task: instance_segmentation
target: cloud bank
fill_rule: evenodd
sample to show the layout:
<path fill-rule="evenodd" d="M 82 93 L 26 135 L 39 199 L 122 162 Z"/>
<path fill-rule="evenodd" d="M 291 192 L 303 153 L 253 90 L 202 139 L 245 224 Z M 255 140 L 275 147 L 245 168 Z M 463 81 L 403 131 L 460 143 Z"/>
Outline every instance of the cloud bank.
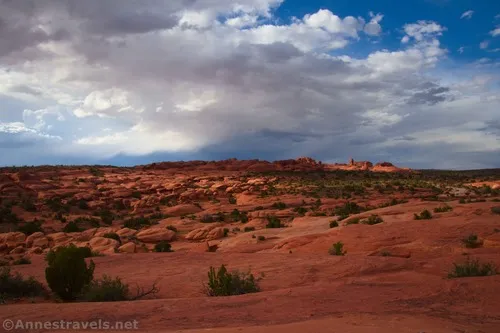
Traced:
<path fill-rule="evenodd" d="M 485 62 L 468 64 L 447 73 L 440 65 L 448 61 L 448 50 L 439 42 L 448 29 L 433 21 L 410 22 L 391 34 L 401 39 L 400 48 L 391 50 L 381 48 L 361 56 L 350 53 L 350 48 L 363 43 L 378 42 L 385 37 L 384 14 L 368 12 L 365 17 L 339 16 L 325 8 L 281 24 L 274 13 L 283 0 L 223 0 L 63 1 L 38 0 L 34 1 L 1 1 L 0 7 L 0 51 L 0 164 L 82 163 L 111 160 L 120 163 L 136 163 L 136 156 L 183 157 L 213 159 L 235 157 L 279 159 L 309 155 L 326 161 L 345 160 L 350 156 L 376 160 L 388 160 L 415 167 L 462 168 L 491 167 L 500 163 L 500 134 L 494 127 L 500 120 L 500 98 L 498 92 L 498 64 Z"/>

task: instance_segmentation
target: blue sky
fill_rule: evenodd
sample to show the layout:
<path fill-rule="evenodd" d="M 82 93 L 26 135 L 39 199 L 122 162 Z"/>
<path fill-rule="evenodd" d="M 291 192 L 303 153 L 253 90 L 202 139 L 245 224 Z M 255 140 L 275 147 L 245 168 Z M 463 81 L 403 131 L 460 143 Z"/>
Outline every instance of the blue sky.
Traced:
<path fill-rule="evenodd" d="M 61 2 L 38 0 L 33 7 L 26 0 L 0 3 L 0 165 L 65 164 L 101 164 L 133 165 L 165 160 L 256 158 L 272 160 L 309 156 L 328 162 L 345 161 L 349 158 L 390 162 L 416 168 L 490 168 L 500 165 L 500 1 L 437 0 L 379 1 L 221 0 L 146 0 L 139 2 L 76 0 Z"/>

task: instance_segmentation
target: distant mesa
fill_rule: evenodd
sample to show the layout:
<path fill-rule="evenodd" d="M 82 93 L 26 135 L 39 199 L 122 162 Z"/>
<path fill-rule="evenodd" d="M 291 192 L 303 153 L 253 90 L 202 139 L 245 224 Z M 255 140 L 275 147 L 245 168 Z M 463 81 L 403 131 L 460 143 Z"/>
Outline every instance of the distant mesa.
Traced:
<path fill-rule="evenodd" d="M 137 166 L 137 168 L 150 169 L 170 169 L 195 170 L 211 171 L 215 170 L 228 171 L 249 171 L 258 172 L 281 171 L 323 171 L 342 170 L 363 171 L 386 172 L 407 172 L 412 170 L 405 168 L 400 168 L 388 162 L 382 162 L 375 164 L 369 161 L 356 161 L 351 157 L 347 164 L 337 163 L 324 163 L 309 157 L 300 157 L 296 159 L 280 160 L 271 162 L 257 159 L 249 160 L 239 160 L 234 158 L 218 161 L 187 161 L 154 163 L 149 165 Z"/>

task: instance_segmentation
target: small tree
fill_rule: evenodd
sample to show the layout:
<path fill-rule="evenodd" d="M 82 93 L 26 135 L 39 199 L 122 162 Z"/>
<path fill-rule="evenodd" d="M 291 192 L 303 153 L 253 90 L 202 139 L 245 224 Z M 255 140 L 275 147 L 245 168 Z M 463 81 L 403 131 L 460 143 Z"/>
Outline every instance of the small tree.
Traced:
<path fill-rule="evenodd" d="M 80 295 L 82 291 L 93 279 L 93 274 L 95 265 L 92 259 L 88 267 L 85 261 L 83 251 L 72 244 L 70 246 L 58 248 L 56 251 L 51 250 L 47 255 L 46 259 L 48 263 L 45 273 L 46 279 L 50 289 L 64 301 L 70 301 L 74 300 Z"/>
<path fill-rule="evenodd" d="M 344 243 L 343 245 L 343 243 L 339 241 L 339 242 L 333 244 L 331 248 L 329 250 L 329 254 L 332 255 L 340 256 L 344 256 L 347 252 L 343 250 Z"/>
<path fill-rule="evenodd" d="M 427 220 L 432 219 L 432 215 L 430 211 L 426 209 L 427 210 L 423 210 L 420 214 L 414 214 L 414 219 L 417 220 Z"/>

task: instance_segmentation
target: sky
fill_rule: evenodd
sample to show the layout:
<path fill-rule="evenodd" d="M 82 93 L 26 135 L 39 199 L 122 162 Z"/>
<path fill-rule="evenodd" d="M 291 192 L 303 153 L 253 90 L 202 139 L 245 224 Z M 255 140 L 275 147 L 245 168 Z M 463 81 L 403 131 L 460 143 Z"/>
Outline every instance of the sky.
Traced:
<path fill-rule="evenodd" d="M 326 162 L 346 162 L 352 156 L 355 160 L 386 161 L 413 168 L 471 169 L 500 167 L 500 1 L 492 0 L 376 0 L 150 0 L 132 1 L 110 0 L 0 0 L 0 165 L 79 164 L 110 164 L 124 166 L 176 160 L 220 160 L 229 158 L 278 160 L 308 156 Z"/>

